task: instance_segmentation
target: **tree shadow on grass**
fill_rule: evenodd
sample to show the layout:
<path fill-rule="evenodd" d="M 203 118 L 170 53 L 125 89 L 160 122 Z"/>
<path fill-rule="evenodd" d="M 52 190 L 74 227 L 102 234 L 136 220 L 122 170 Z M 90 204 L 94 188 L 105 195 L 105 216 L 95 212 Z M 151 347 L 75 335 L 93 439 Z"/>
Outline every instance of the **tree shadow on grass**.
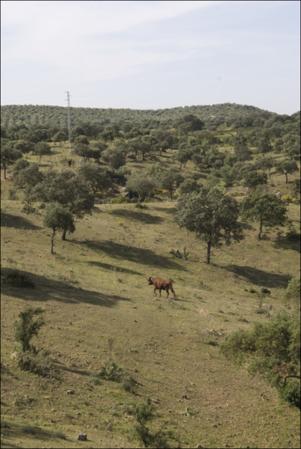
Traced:
<path fill-rule="evenodd" d="M 117 272 L 125 273 L 130 274 L 141 275 L 141 273 L 133 270 L 121 267 L 116 266 L 109 264 L 96 261 L 89 261 L 88 264 L 96 266 L 110 271 Z"/>
<path fill-rule="evenodd" d="M 19 270 L 17 271 L 34 283 L 34 288 L 15 287 L 1 282 L 1 289 L 2 293 L 20 298 L 26 300 L 47 301 L 52 300 L 61 301 L 68 304 L 85 303 L 101 306 L 112 307 L 120 301 L 130 301 L 130 299 L 116 295 L 111 295 L 78 288 L 76 288 L 67 282 L 52 279 L 32 273 Z M 9 268 L 1 268 L 1 277 L 5 277 L 11 272 L 16 270 Z"/>
<path fill-rule="evenodd" d="M 228 265 L 224 267 L 224 268 L 249 281 L 259 286 L 270 288 L 287 288 L 288 282 L 291 278 L 291 276 L 287 274 L 278 274 L 272 273 L 247 266 Z"/>
<path fill-rule="evenodd" d="M 185 267 L 184 267 L 172 260 L 164 256 L 159 255 L 155 254 L 152 250 L 131 246 L 123 245 L 123 244 L 111 241 L 86 241 L 78 242 L 84 245 L 91 249 L 96 251 L 105 253 L 113 257 L 118 258 L 124 260 L 129 260 L 141 264 L 159 267 L 160 268 L 181 270 L 186 271 Z"/>
<path fill-rule="evenodd" d="M 60 370 L 69 372 L 85 376 L 91 377 L 94 373 L 90 371 L 75 367 L 69 367 L 58 361 L 55 361 L 55 364 L 56 368 L 60 369 Z"/>
<path fill-rule="evenodd" d="M 11 227 L 19 229 L 30 230 L 34 230 L 41 229 L 40 227 L 35 225 L 25 218 L 20 216 L 15 215 L 4 212 L 1 211 L 1 226 L 6 227 Z"/>
<path fill-rule="evenodd" d="M 299 252 L 300 252 L 301 248 L 300 247 L 300 234 L 296 233 L 285 237 L 280 237 L 275 241 L 274 245 L 276 248 L 293 250 Z"/>
<path fill-rule="evenodd" d="M 153 216 L 149 214 L 126 209 L 116 209 L 111 212 L 112 216 L 113 215 L 124 218 L 140 221 L 147 224 L 158 224 L 164 221 L 162 218 L 157 216 Z"/>
<path fill-rule="evenodd" d="M 41 440 L 47 440 L 58 439 L 67 440 L 66 436 L 61 432 L 48 430 L 37 426 L 27 425 L 22 425 L 8 421 L 1 421 L 1 433 L 5 438 L 16 437 L 23 438 L 26 436 L 34 437 Z M 5 443 L 5 447 L 18 447 L 9 442 Z"/>

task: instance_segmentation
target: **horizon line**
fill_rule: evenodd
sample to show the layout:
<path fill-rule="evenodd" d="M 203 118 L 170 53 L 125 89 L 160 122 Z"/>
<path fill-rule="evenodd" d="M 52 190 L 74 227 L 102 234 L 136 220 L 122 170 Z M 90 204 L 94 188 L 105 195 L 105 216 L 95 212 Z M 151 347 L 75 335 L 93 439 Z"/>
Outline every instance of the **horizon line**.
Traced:
<path fill-rule="evenodd" d="M 122 107 L 115 107 L 83 106 L 70 106 L 70 108 L 79 109 L 79 108 L 86 109 L 118 110 L 143 111 L 157 111 L 177 109 L 183 108 L 200 107 L 206 107 L 217 106 L 230 105 L 251 107 L 266 112 L 273 113 L 273 114 L 290 116 L 300 112 L 300 108 L 291 114 L 287 113 L 281 113 L 273 111 L 249 104 L 238 103 L 234 102 L 225 102 L 221 103 L 201 104 L 196 104 L 173 106 L 169 107 L 149 108 L 144 108 Z M 43 104 L 24 103 L 20 104 L 1 104 L 1 107 L 10 106 L 33 106 L 50 107 L 54 107 L 67 108 L 67 106 L 60 105 L 56 104 Z"/>

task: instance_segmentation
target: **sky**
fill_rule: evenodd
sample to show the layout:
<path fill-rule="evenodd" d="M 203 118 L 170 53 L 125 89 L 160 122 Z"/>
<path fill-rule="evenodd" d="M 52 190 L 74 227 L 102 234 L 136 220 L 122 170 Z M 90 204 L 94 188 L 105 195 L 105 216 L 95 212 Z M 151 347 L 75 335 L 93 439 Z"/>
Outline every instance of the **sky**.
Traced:
<path fill-rule="evenodd" d="M 66 90 L 71 92 L 71 106 L 110 108 L 156 109 L 182 106 L 227 103 L 247 104 L 278 113 L 291 114 L 300 110 L 300 1 L 84 1 L 23 1 L 1 1 L 1 104 L 15 104 L 66 105 Z"/>

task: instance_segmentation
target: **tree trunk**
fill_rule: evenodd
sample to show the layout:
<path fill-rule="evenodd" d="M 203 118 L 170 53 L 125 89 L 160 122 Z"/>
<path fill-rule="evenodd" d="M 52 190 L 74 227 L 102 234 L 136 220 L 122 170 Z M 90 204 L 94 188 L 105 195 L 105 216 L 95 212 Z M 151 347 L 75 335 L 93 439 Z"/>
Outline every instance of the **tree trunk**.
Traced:
<path fill-rule="evenodd" d="M 63 230 L 62 236 L 62 240 L 65 241 L 66 239 L 66 234 L 67 230 Z"/>
<path fill-rule="evenodd" d="M 3 170 L 4 180 L 8 179 L 6 177 L 6 167 L 7 169 L 6 164 L 3 164 Z"/>
<path fill-rule="evenodd" d="M 53 230 L 51 238 L 51 254 L 54 254 L 54 239 L 56 230 L 54 227 Z"/>
<path fill-rule="evenodd" d="M 288 183 L 288 173 L 285 173 L 286 183 L 287 185 Z"/>
<path fill-rule="evenodd" d="M 210 264 L 211 252 L 211 243 L 210 239 L 207 243 L 207 264 Z"/>
<path fill-rule="evenodd" d="M 172 189 L 169 191 L 170 195 L 170 200 L 174 199 L 173 198 L 173 190 Z"/>
<path fill-rule="evenodd" d="M 263 222 L 261 218 L 260 221 L 259 228 L 258 239 L 260 240 L 262 238 Z"/>

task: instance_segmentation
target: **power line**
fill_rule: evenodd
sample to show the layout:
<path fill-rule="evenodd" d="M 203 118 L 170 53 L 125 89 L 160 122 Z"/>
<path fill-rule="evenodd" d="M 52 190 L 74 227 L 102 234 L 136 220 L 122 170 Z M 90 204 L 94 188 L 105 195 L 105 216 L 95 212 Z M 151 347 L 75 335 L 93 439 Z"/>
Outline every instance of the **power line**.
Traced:
<path fill-rule="evenodd" d="M 70 92 L 68 91 L 66 91 L 67 97 L 67 120 L 68 134 L 68 138 L 70 146 L 71 146 L 71 124 L 70 107 Z"/>

